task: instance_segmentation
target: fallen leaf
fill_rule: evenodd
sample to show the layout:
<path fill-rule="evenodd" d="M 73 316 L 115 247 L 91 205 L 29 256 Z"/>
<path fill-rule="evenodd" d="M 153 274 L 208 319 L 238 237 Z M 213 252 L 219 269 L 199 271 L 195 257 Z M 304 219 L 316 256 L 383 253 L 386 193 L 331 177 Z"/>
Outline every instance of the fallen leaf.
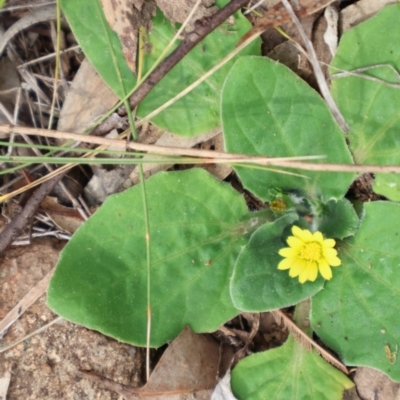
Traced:
<path fill-rule="evenodd" d="M 141 26 L 148 27 L 151 14 L 155 11 L 155 5 L 154 1 L 134 0 L 122 0 L 118 1 L 108 0 L 100 0 L 109 26 L 116 32 L 120 40 L 123 54 L 132 72 L 136 74 L 136 59 L 138 40 L 138 31 Z"/>
<path fill-rule="evenodd" d="M 62 108 L 57 129 L 61 131 L 69 132 L 82 133 L 89 126 L 116 104 L 118 99 L 114 93 L 103 81 L 86 58 L 82 63 L 73 81 Z"/>
<path fill-rule="evenodd" d="M 265 13 L 255 24 L 251 30 L 239 41 L 239 45 L 255 34 L 263 32 L 267 27 L 274 26 L 278 26 L 291 21 L 291 18 L 287 12 L 281 1 Z M 299 18 L 303 18 L 312 14 L 324 8 L 335 0 L 298 0 L 294 1 L 292 0 L 291 3 L 294 11 Z"/>
<path fill-rule="evenodd" d="M 398 399 L 400 396 L 400 384 L 394 382 L 385 374 L 375 369 L 364 367 L 358 367 L 354 379 L 354 381 L 357 387 L 357 392 L 362 399 L 386 400 L 393 399 Z"/>
<path fill-rule="evenodd" d="M 188 328 L 185 328 L 181 334 L 175 339 L 167 349 L 152 373 L 148 383 L 141 391 L 147 394 L 143 398 L 139 392 L 139 399 L 145 399 L 154 392 L 153 399 L 172 400 L 177 400 L 181 399 L 181 395 L 195 393 L 197 399 L 209 399 L 213 390 L 218 382 L 220 373 L 226 373 L 220 369 L 221 356 L 220 345 L 211 335 L 195 334 Z"/>
<path fill-rule="evenodd" d="M 84 221 L 78 211 L 72 208 L 66 207 L 58 203 L 57 198 L 47 196 L 40 206 L 40 211 L 45 212 L 54 223 L 58 227 L 62 230 L 71 234 L 73 234 L 81 225 Z"/>
<path fill-rule="evenodd" d="M 372 1 L 368 0 L 362 0 L 345 8 L 341 12 L 339 26 L 339 30 L 341 34 L 362 22 L 368 19 L 377 13 L 386 5 L 397 3 L 397 0 L 376 0 Z"/>

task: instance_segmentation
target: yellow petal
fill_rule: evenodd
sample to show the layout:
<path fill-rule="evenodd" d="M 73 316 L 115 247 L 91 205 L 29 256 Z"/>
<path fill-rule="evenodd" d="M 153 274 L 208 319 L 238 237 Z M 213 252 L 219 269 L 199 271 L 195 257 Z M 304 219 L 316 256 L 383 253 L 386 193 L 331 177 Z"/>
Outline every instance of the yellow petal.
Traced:
<path fill-rule="evenodd" d="M 281 270 L 283 270 L 290 269 L 292 266 L 297 260 L 294 258 L 287 258 L 283 260 L 278 264 L 278 269 Z"/>
<path fill-rule="evenodd" d="M 333 248 L 334 247 L 336 243 L 334 239 L 327 239 L 323 241 L 323 246 L 325 247 L 329 247 Z"/>
<path fill-rule="evenodd" d="M 319 271 L 323 278 L 327 280 L 330 280 L 332 277 L 332 271 L 327 261 L 325 260 L 321 260 L 319 263 Z"/>
<path fill-rule="evenodd" d="M 311 242 L 315 241 L 314 236 L 310 231 L 305 229 L 305 230 L 302 231 L 302 234 L 301 239 L 305 242 Z"/>
<path fill-rule="evenodd" d="M 302 273 L 302 272 L 306 267 L 306 263 L 305 261 L 300 259 L 296 259 L 296 261 L 292 266 L 289 272 L 289 276 L 291 277 L 295 277 Z"/>
<path fill-rule="evenodd" d="M 324 241 L 323 236 L 321 232 L 318 231 L 313 234 L 314 240 L 320 243 L 321 244 L 323 244 Z"/>
<path fill-rule="evenodd" d="M 331 257 L 332 258 L 337 256 L 337 251 L 335 249 L 331 248 L 324 248 L 323 251 L 324 256 L 328 261 Z"/>
<path fill-rule="evenodd" d="M 341 260 L 337 257 L 332 257 L 328 259 L 327 258 L 327 262 L 328 262 L 330 266 L 335 267 L 340 266 L 341 264 Z"/>
<path fill-rule="evenodd" d="M 308 280 L 309 273 L 309 269 L 307 268 L 305 268 L 301 273 L 299 276 L 299 282 L 303 284 L 304 283 Z"/>
<path fill-rule="evenodd" d="M 282 256 L 283 257 L 296 257 L 298 253 L 296 250 L 289 247 L 285 248 L 283 248 L 279 250 L 278 254 Z"/>
<path fill-rule="evenodd" d="M 300 239 L 301 239 L 301 238 L 303 231 L 302 229 L 297 226 L 294 225 L 292 228 L 292 234 L 296 237 Z"/>
<path fill-rule="evenodd" d="M 316 279 L 318 275 L 318 268 L 315 262 L 314 262 L 312 263 L 311 263 L 307 269 L 308 269 L 308 280 L 312 282 L 314 282 Z"/>
<path fill-rule="evenodd" d="M 299 250 L 304 244 L 304 242 L 300 239 L 297 237 L 293 236 L 289 236 L 287 240 L 287 244 L 292 248 L 296 250 Z"/>

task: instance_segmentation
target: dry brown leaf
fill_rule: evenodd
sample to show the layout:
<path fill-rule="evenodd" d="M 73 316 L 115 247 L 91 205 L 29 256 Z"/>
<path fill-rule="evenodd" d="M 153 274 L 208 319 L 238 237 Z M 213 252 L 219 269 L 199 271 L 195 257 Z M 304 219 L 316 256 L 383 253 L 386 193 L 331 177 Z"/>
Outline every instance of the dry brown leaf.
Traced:
<path fill-rule="evenodd" d="M 255 34 L 262 32 L 268 27 L 273 26 L 278 26 L 291 21 L 291 18 L 287 12 L 281 1 L 265 13 L 255 24 L 251 30 L 239 41 L 239 45 Z M 289 0 L 292 6 L 294 11 L 299 18 L 303 18 L 312 14 L 322 9 L 327 6 L 335 0 Z"/>
<path fill-rule="evenodd" d="M 192 9 L 195 4 L 197 0 L 157 0 L 157 4 L 159 8 L 163 11 L 164 15 L 173 23 L 178 22 L 183 23 Z M 193 30 L 195 21 L 204 17 L 212 15 L 217 9 L 216 7 L 212 7 L 214 0 L 203 0 L 201 5 L 199 6 L 192 19 L 186 28 L 186 31 L 190 31 Z"/>
<path fill-rule="evenodd" d="M 224 180 L 232 171 L 232 167 L 227 164 L 204 164 L 204 169 L 214 176 L 219 180 Z M 224 144 L 224 139 L 221 131 L 215 136 L 206 142 L 201 145 L 200 149 L 210 150 L 212 149 L 216 151 L 221 152 L 225 151 Z"/>
<path fill-rule="evenodd" d="M 54 223 L 58 227 L 62 230 L 68 233 L 72 234 L 81 226 L 84 221 L 78 211 L 72 208 L 66 207 L 58 203 L 57 198 L 47 196 L 45 200 L 41 203 L 39 211 L 45 212 Z"/>
<path fill-rule="evenodd" d="M 213 338 L 209 335 L 202 335 L 194 334 L 189 328 L 185 328 L 182 332 L 171 344 L 168 348 L 152 373 L 149 382 L 142 390 L 147 395 L 153 393 L 159 393 L 159 396 L 155 395 L 152 399 L 175 400 L 179 400 L 182 394 L 196 393 L 196 399 L 209 399 L 211 394 L 219 379 L 219 374 L 226 372 L 220 370 L 220 344 Z M 164 392 L 176 392 L 170 396 L 160 395 Z"/>
<path fill-rule="evenodd" d="M 141 26 L 148 28 L 151 15 L 155 10 L 155 5 L 154 1 L 134 0 L 122 0 L 118 1 L 112 0 L 101 0 L 105 16 L 109 25 L 117 34 L 120 40 L 123 54 L 132 72 L 136 74 L 136 59 L 138 40 L 138 31 Z"/>
<path fill-rule="evenodd" d="M 89 126 L 117 103 L 118 99 L 114 93 L 103 81 L 86 58 L 82 63 L 74 79 L 62 108 L 58 125 L 58 130 L 70 132 L 81 133 Z"/>
<path fill-rule="evenodd" d="M 371 17 L 380 11 L 384 6 L 399 2 L 396 0 L 361 0 L 343 9 L 340 14 L 340 18 L 339 29 L 341 34 L 345 33 L 348 30 Z"/>
<path fill-rule="evenodd" d="M 400 399 L 400 384 L 394 382 L 385 374 L 375 369 L 364 367 L 358 367 L 354 379 L 359 396 L 363 399 L 379 400 Z M 384 354 L 384 349 L 382 349 L 382 353 Z"/>

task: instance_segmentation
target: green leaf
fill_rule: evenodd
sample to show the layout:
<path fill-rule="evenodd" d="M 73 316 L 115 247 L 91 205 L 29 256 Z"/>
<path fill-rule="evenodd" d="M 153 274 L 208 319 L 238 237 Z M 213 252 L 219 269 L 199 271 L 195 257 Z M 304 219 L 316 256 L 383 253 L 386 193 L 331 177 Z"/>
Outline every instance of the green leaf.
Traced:
<path fill-rule="evenodd" d="M 387 358 L 386 345 L 393 353 L 400 344 L 400 322 L 398 316 L 397 300 L 399 296 L 400 278 L 400 229 L 398 221 L 400 220 L 400 205 L 396 203 L 384 202 L 365 203 L 365 215 L 360 228 L 355 236 L 341 243 L 338 250 L 343 265 L 335 269 L 334 279 L 326 283 L 325 289 L 312 298 L 312 325 L 317 334 L 326 344 L 337 352 L 347 365 L 369 366 L 383 371 L 396 381 L 400 381 L 400 365 L 398 361 L 393 363 Z"/>
<path fill-rule="evenodd" d="M 242 36 L 251 28 L 251 23 L 239 12 L 234 15 L 235 24 L 225 23 L 210 34 L 197 46 L 162 79 L 139 106 L 138 115 L 142 118 L 171 99 L 199 78 L 233 50 Z M 260 54 L 260 40 L 257 40 L 243 50 L 233 59 L 188 94 L 152 119 L 155 124 L 176 134 L 184 136 L 193 136 L 207 131 L 220 125 L 220 97 L 224 80 L 236 59 L 241 55 Z M 145 54 L 144 63 L 144 70 L 147 71 L 153 64 L 175 34 L 175 29 L 165 18 L 159 9 L 154 21 L 154 29 L 149 36 L 149 42 L 151 46 L 151 52 Z"/>
<path fill-rule="evenodd" d="M 248 211 L 242 196 L 225 183 L 220 183 L 202 169 L 193 169 L 180 172 L 158 174 L 146 182 L 151 238 L 151 300 L 152 318 L 151 345 L 157 347 L 172 339 L 187 325 L 196 332 L 211 332 L 238 313 L 230 298 L 229 281 L 235 261 L 241 248 L 245 243 L 246 223 L 237 223 Z M 147 280 L 145 235 L 141 188 L 136 186 L 123 193 L 111 196 L 95 214 L 76 233 L 63 251 L 48 290 L 48 303 L 50 308 L 68 320 L 96 330 L 122 341 L 143 346 L 146 342 L 147 306 L 146 294 Z"/>
<path fill-rule="evenodd" d="M 288 271 L 279 271 L 277 267 L 282 258 L 278 253 L 280 249 L 287 246 L 285 240 L 289 234 L 288 229 L 283 234 L 283 230 L 299 218 L 294 212 L 280 218 L 274 222 L 265 224 L 256 230 L 249 242 L 242 250 L 235 266 L 231 287 L 231 293 L 233 301 L 236 307 L 242 310 L 254 312 L 265 311 L 289 306 L 313 295 L 322 289 L 324 280 L 321 276 L 314 282 L 299 283 L 298 279 L 289 277 Z"/>
<path fill-rule="evenodd" d="M 343 134 L 333 120 L 331 115 L 321 97 L 303 81 L 286 67 L 266 58 L 254 57 L 243 57 L 237 61 L 226 79 L 222 96 L 222 109 L 221 113 L 226 151 L 275 157 L 293 156 L 326 155 L 324 162 L 352 164 L 352 158 L 347 148 Z M 311 178 L 305 179 L 263 170 L 235 167 L 237 172 L 245 187 L 267 202 L 272 199 L 271 193 L 273 188 L 279 188 L 284 191 L 295 191 L 314 198 L 320 198 L 325 202 L 331 199 L 338 199 L 344 196 L 355 175 L 342 173 L 295 171 Z"/>
<path fill-rule="evenodd" d="M 289 400 L 309 399 L 318 400 L 340 400 L 344 390 L 354 386 L 352 381 L 325 361 L 314 351 L 310 352 L 305 349 L 290 336 L 287 341 L 282 347 L 252 355 L 240 361 L 233 371 L 231 377 L 233 393 L 240 400 L 260 400 L 264 399 Z"/>
<path fill-rule="evenodd" d="M 352 204 L 349 200 L 344 198 L 337 201 L 331 200 L 326 205 L 322 205 L 322 212 L 320 216 L 315 218 L 314 225 L 315 223 L 315 230 L 318 230 L 323 233 L 326 238 L 334 238 L 343 239 L 349 236 L 354 235 L 358 228 L 360 221 Z"/>
<path fill-rule="evenodd" d="M 61 0 L 61 6 L 75 36 L 89 60 L 104 80 L 121 99 L 136 83 L 136 79 L 125 61 L 118 36 L 109 26 L 106 20 L 99 0 Z M 138 116 L 144 117 L 169 100 L 199 78 L 219 61 L 233 50 L 241 37 L 251 28 L 251 23 L 238 11 L 234 16 L 235 23 L 226 22 L 209 35 L 164 77 L 141 103 L 138 109 Z M 250 54 L 256 55 L 260 54 L 261 41 L 257 39 L 232 60 L 191 92 L 151 120 L 155 124 L 174 133 L 184 136 L 193 136 L 207 131 L 220 125 L 220 115 L 219 108 L 222 85 L 227 74 L 237 57 Z M 165 18 L 161 11 L 157 8 L 157 14 L 153 21 L 153 28 L 146 47 L 150 51 L 144 55 L 144 72 L 148 71 L 176 33 L 175 27 Z M 226 2 L 218 1 L 218 5 L 222 6 Z M 178 40 L 175 47 L 181 42 Z"/>
<path fill-rule="evenodd" d="M 373 186 L 373 191 L 378 194 L 382 195 L 393 201 L 400 202 L 400 174 L 376 174 L 375 179 Z"/>
<path fill-rule="evenodd" d="M 400 138 L 398 134 L 400 127 L 400 114 L 398 105 L 400 101 L 400 88 L 389 87 L 381 82 L 374 82 L 358 76 L 349 76 L 344 78 L 333 79 L 332 92 L 342 113 L 351 127 L 349 135 L 350 148 L 357 163 L 374 164 L 399 164 Z M 371 67 L 362 73 L 370 77 L 374 77 L 390 83 L 399 83 L 399 74 L 392 70 L 400 71 L 400 56 L 397 46 L 400 40 L 400 31 L 394 28 L 400 19 L 400 5 L 396 4 L 384 8 L 379 14 L 347 32 L 341 39 L 340 45 L 331 66 L 344 70 L 352 70 L 363 67 Z M 392 175 L 383 174 L 378 177 L 379 185 L 373 186 L 376 191 L 394 200 L 399 200 L 398 188 L 394 190 L 393 183 L 398 184 L 398 176 L 394 180 Z M 332 68 L 331 73 L 337 73 L 336 69 Z M 386 64 L 376 68 L 372 68 L 379 64 Z"/>
<path fill-rule="evenodd" d="M 119 98 L 123 98 L 135 85 L 136 79 L 125 60 L 123 56 L 120 42 L 117 34 L 109 26 L 105 18 L 102 6 L 99 0 L 60 0 L 62 9 L 74 34 L 85 55 L 105 82 L 116 93 Z"/>

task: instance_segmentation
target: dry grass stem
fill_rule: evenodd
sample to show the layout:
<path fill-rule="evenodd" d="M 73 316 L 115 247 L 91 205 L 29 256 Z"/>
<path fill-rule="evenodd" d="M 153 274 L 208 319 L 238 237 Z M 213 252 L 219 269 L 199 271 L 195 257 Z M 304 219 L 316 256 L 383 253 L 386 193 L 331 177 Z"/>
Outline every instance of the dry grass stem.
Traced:
<path fill-rule="evenodd" d="M 46 292 L 48 284 L 52 275 L 53 271 L 51 271 L 40 281 L 32 288 L 29 291 L 6 315 L 0 322 L 0 338 L 1 340 L 11 325 L 38 299 Z"/>
<path fill-rule="evenodd" d="M 400 74 L 392 65 L 388 64 L 378 64 L 359 68 L 349 71 L 344 71 L 332 66 L 328 66 L 331 68 L 342 72 L 336 73 L 331 75 L 331 79 L 344 78 L 344 77 L 353 76 L 372 81 L 383 85 L 391 88 L 400 89 Z M 378 68 L 389 68 L 395 75 L 399 83 L 391 83 L 370 75 L 364 74 L 361 72 L 369 71 Z"/>
<path fill-rule="evenodd" d="M 49 323 L 29 334 L 17 341 L 7 346 L 0 348 L 0 353 L 1 353 L 5 352 L 19 344 L 32 337 L 44 331 L 51 326 L 62 321 L 64 319 L 60 317 L 57 317 Z"/>
<path fill-rule="evenodd" d="M 10 125 L 0 125 L 0 133 L 9 135 L 13 132 L 20 135 L 36 135 L 66 140 L 71 139 L 75 141 L 101 145 L 106 147 L 111 146 L 116 149 L 127 150 L 131 150 L 153 154 L 171 156 L 181 156 L 210 159 L 204 163 L 227 163 L 238 164 L 236 163 L 256 164 L 264 166 L 276 166 L 303 170 L 314 171 L 361 173 L 400 173 L 400 165 L 366 165 L 344 164 L 306 162 L 300 161 L 310 157 L 287 157 L 273 158 L 230 153 L 218 152 L 214 151 L 175 147 L 168 147 L 131 142 L 125 140 L 111 139 L 43 129 L 38 129 L 26 127 L 18 127 Z M 324 155 L 314 157 L 323 157 Z"/>
<path fill-rule="evenodd" d="M 308 38 L 299 20 L 293 10 L 288 0 L 281 0 L 286 9 L 296 26 L 304 42 L 308 53 L 310 57 L 310 61 L 312 65 L 317 81 L 320 91 L 326 102 L 330 110 L 336 121 L 343 131 L 343 132 L 348 133 L 350 129 L 348 125 L 340 111 L 337 106 L 331 94 L 327 83 L 325 79 L 318 60 L 313 46 L 311 42 Z"/>

